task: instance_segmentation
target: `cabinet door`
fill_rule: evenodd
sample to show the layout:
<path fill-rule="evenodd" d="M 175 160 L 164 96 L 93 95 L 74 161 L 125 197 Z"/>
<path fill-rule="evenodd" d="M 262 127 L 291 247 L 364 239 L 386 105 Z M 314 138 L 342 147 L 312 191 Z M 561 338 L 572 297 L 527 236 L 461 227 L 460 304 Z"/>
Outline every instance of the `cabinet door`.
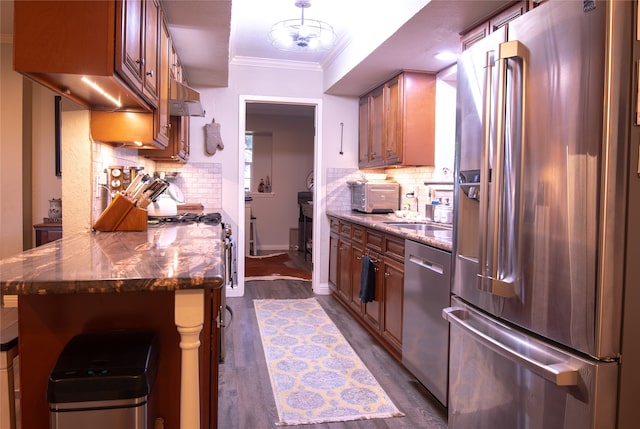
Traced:
<path fill-rule="evenodd" d="M 380 87 L 372 92 L 370 98 L 371 107 L 370 108 L 370 142 L 369 166 L 382 166 L 384 162 L 383 157 L 384 125 L 384 87 Z"/>
<path fill-rule="evenodd" d="M 368 248 L 367 252 L 374 261 L 374 265 L 376 266 L 375 285 L 375 293 L 374 300 L 365 304 L 363 310 L 363 318 L 368 325 L 372 327 L 375 332 L 380 332 L 380 321 L 383 296 L 383 279 L 381 267 L 381 256 L 372 252 Z"/>
<path fill-rule="evenodd" d="M 404 264 L 399 263 L 385 257 L 382 261 L 382 268 L 383 276 L 382 280 L 383 294 L 383 303 L 382 336 L 395 348 L 401 352 L 402 346 L 403 300 L 404 278 Z"/>
<path fill-rule="evenodd" d="M 370 152 L 370 132 L 369 111 L 370 107 L 369 96 L 365 96 L 360 99 L 359 106 L 359 128 L 358 143 L 359 141 L 358 152 L 359 156 L 358 163 L 360 167 L 364 167 L 368 165 Z"/>
<path fill-rule="evenodd" d="M 489 32 L 491 33 L 506 25 L 510 22 L 519 17 L 527 12 L 528 8 L 528 2 L 525 0 L 523 0 L 516 3 L 489 19 Z"/>
<path fill-rule="evenodd" d="M 362 246 L 352 245 L 351 256 L 352 256 L 351 271 L 351 294 L 349 302 L 351 307 L 359 314 L 361 314 L 363 304 L 359 297 L 360 293 L 362 262 L 363 251 Z"/>
<path fill-rule="evenodd" d="M 527 12 L 529 8 L 528 2 L 526 0 L 522 0 L 515 3 L 498 13 L 489 18 L 487 21 L 462 35 L 460 41 L 460 50 L 463 51 L 469 48 L 478 41 L 483 39 L 489 34 L 506 25 L 511 21 L 517 18 Z"/>
<path fill-rule="evenodd" d="M 154 106 L 158 103 L 159 77 L 160 73 L 159 66 L 159 53 L 160 43 L 158 43 L 158 39 L 160 19 L 160 7 L 156 0 L 145 0 L 145 21 L 144 44 L 144 65 L 143 94 Z"/>
<path fill-rule="evenodd" d="M 122 31 L 121 37 L 122 51 L 118 72 L 124 79 L 128 81 L 131 87 L 140 89 L 142 87 L 144 64 L 143 36 L 144 4 L 142 0 L 122 0 Z"/>
<path fill-rule="evenodd" d="M 402 125 L 403 105 L 402 107 L 403 93 L 402 76 L 398 76 L 386 84 L 385 117 L 385 136 L 386 134 L 384 153 L 384 159 L 385 165 L 393 165 L 402 162 L 402 150 L 403 144 Z"/>
<path fill-rule="evenodd" d="M 340 240 L 338 247 L 338 269 L 337 290 L 340 297 L 345 303 L 349 303 L 351 299 L 352 288 L 351 283 L 351 243 Z"/>
<path fill-rule="evenodd" d="M 169 145 L 171 123 L 169 113 L 169 61 L 171 49 L 171 41 L 166 23 L 162 19 L 160 33 L 160 56 L 159 79 L 159 92 L 158 107 L 155 112 L 155 122 L 157 126 L 155 130 L 156 141 L 165 147 Z"/>
<path fill-rule="evenodd" d="M 337 235 L 332 233 L 330 236 L 329 259 L 329 285 L 335 292 L 337 289 L 337 284 L 338 280 L 337 276 L 338 272 L 338 253 L 339 239 Z"/>

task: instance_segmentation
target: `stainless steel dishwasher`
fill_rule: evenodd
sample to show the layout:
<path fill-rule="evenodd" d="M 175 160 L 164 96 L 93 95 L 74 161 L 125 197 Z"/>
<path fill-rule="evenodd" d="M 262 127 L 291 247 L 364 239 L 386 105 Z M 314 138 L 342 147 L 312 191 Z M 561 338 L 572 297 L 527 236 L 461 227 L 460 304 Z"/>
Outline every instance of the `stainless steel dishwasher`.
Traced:
<path fill-rule="evenodd" d="M 451 253 L 409 240 L 405 240 L 405 269 L 403 311 L 402 362 L 417 378 L 443 405 L 447 406 L 449 325 L 441 316 L 442 309 L 450 305 L 450 279 Z"/>

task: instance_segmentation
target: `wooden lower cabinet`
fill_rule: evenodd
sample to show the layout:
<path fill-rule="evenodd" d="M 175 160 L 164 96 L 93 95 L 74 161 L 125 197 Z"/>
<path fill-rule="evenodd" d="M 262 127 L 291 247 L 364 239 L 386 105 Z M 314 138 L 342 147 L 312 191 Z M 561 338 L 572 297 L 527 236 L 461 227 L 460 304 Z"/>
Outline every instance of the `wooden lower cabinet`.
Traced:
<path fill-rule="evenodd" d="M 374 331 L 379 332 L 381 328 L 381 313 L 383 298 L 383 288 L 378 286 L 375 290 L 375 296 L 373 301 L 364 304 L 362 315 L 363 319 Z M 376 285 L 382 285 L 382 272 L 379 268 L 379 262 L 381 258 L 380 254 L 375 252 L 370 249 L 367 249 L 366 254 L 375 261 L 378 266 L 376 273 Z"/>
<path fill-rule="evenodd" d="M 35 230 L 36 238 L 36 247 L 37 247 L 62 238 L 62 222 L 58 223 L 45 223 L 37 224 L 33 226 Z"/>
<path fill-rule="evenodd" d="M 75 335 L 84 332 L 118 329 L 145 330 L 153 331 L 157 336 L 159 355 L 157 363 L 157 373 L 149 396 L 147 429 L 151 428 L 156 418 L 163 418 L 165 428 L 178 428 L 180 424 L 180 409 L 181 359 L 180 338 L 174 321 L 175 293 L 167 291 L 151 292 L 95 293 L 27 295 L 18 295 L 20 350 L 20 403 L 22 428 L 49 428 L 49 409 L 46 395 L 49 376 L 65 344 Z M 205 294 L 205 302 L 212 302 L 204 308 L 204 324 L 200 337 L 198 352 L 200 367 L 200 398 L 201 422 L 200 429 L 217 428 L 218 378 L 218 334 L 212 309 L 219 306 L 220 293 L 207 290 Z"/>
<path fill-rule="evenodd" d="M 384 298 L 383 315 L 381 330 L 382 336 L 387 341 L 400 352 L 402 348 L 403 300 L 404 282 L 404 265 L 392 259 L 384 257 L 382 261 L 382 281 L 380 284 Z"/>
<path fill-rule="evenodd" d="M 356 312 L 361 313 L 363 304 L 359 297 L 360 293 L 360 288 L 362 269 L 362 258 L 364 254 L 362 246 L 352 244 L 351 251 L 351 295 L 349 300 L 349 304 Z"/>
<path fill-rule="evenodd" d="M 329 268 L 329 285 L 332 290 L 335 291 L 337 290 L 338 278 L 338 248 L 339 238 L 337 234 L 331 233 L 330 237 L 330 241 Z"/>
<path fill-rule="evenodd" d="M 339 271 L 338 273 L 337 292 L 341 299 L 346 302 L 349 303 L 351 299 L 352 290 L 351 283 L 351 274 L 352 270 L 351 263 L 352 254 L 351 243 L 347 241 L 340 240 L 338 247 L 338 267 Z"/>
<path fill-rule="evenodd" d="M 403 253 L 404 239 L 340 220 L 338 229 L 332 226 L 339 221 L 330 217 L 332 231 L 339 230 L 341 234 L 330 233 L 329 283 L 334 295 L 369 332 L 373 334 L 388 351 L 398 359 L 401 359 L 404 275 L 404 265 L 399 253 Z M 370 257 L 376 268 L 376 284 L 374 300 L 365 304 L 360 300 L 359 296 L 362 267 L 362 258 L 366 255 Z M 401 243 L 402 249 L 397 248 Z"/>

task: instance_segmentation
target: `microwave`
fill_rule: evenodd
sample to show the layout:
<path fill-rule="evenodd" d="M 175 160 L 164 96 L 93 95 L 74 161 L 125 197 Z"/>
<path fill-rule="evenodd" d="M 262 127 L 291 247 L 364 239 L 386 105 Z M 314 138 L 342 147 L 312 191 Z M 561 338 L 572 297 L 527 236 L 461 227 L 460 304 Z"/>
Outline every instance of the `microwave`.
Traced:
<path fill-rule="evenodd" d="M 355 211 L 366 213 L 390 213 L 399 209 L 400 195 L 400 191 L 399 184 L 394 182 L 357 182 L 348 184 L 351 191 L 351 209 Z"/>

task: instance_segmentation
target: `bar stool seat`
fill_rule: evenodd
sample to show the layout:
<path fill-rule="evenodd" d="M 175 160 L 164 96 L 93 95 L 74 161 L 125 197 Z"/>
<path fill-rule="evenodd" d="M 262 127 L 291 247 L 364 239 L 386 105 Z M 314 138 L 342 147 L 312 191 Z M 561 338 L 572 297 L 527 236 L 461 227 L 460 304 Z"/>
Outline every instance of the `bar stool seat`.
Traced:
<path fill-rule="evenodd" d="M 1 312 L 0 325 L 0 429 L 16 429 L 16 423 L 15 389 L 13 363 L 14 359 L 18 354 L 18 312 L 17 308 L 10 308 L 0 307 Z"/>

